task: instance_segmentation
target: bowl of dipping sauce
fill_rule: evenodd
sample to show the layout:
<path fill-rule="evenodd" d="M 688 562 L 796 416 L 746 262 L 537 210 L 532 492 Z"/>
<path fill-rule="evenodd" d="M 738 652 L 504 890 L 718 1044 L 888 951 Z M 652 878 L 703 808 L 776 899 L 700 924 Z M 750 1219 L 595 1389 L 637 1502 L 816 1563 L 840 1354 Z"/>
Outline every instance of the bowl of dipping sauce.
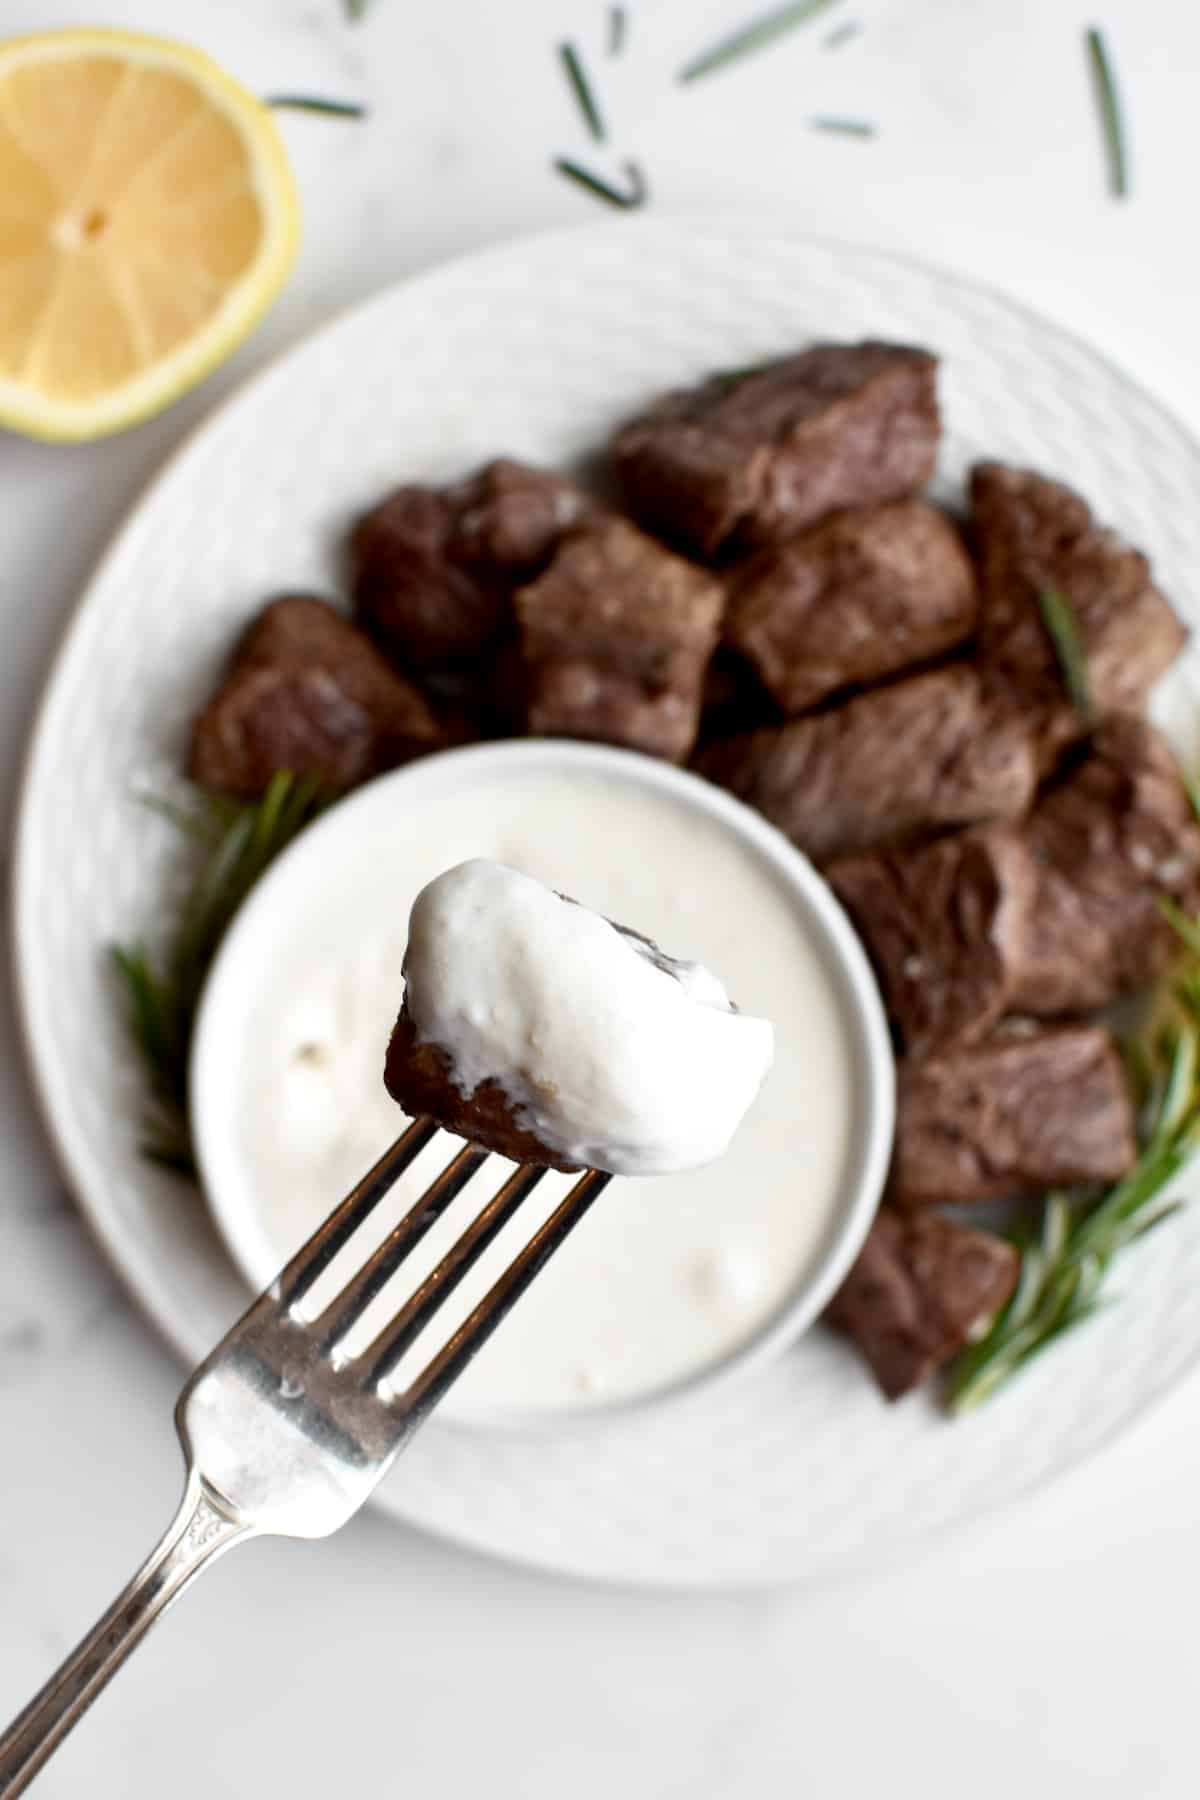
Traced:
<path fill-rule="evenodd" d="M 261 1290 L 407 1124 L 382 1084 L 384 1052 L 404 991 L 402 968 L 411 902 L 437 873 L 477 856 L 518 869 L 713 970 L 740 1008 L 773 1021 L 775 1061 L 731 1148 L 716 1163 L 678 1175 L 615 1180 L 442 1403 L 441 1414 L 474 1424 L 527 1426 L 658 1401 L 746 1369 L 786 1347 L 815 1320 L 849 1269 L 877 1208 L 892 1145 L 894 1068 L 884 1011 L 864 952 L 827 883 L 778 831 L 730 795 L 687 772 L 617 748 L 556 740 L 521 740 L 447 751 L 379 778 L 330 809 L 266 873 L 228 931 L 203 996 L 191 1067 L 192 1115 L 203 1184 L 219 1230 L 250 1287 Z M 549 1173 L 396 1372 L 397 1386 L 441 1345 L 574 1179 Z M 512 1169 L 493 1155 L 376 1302 L 347 1348 L 370 1340 Z M 314 1311 L 344 1282 L 460 1145 L 439 1133 L 311 1294 Z"/>

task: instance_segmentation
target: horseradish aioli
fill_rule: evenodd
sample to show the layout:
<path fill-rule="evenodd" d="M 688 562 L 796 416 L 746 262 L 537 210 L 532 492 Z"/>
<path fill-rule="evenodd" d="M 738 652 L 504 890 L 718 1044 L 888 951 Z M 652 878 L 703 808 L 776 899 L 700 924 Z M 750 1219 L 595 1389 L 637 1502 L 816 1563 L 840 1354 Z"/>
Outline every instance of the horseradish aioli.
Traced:
<path fill-rule="evenodd" d="M 422 890 L 412 908 L 406 957 L 405 1002 L 418 1037 L 444 1052 L 454 1085 L 467 1100 L 486 1081 L 501 1087 L 518 1123 L 551 1152 L 577 1164 L 627 1175 L 670 1174 L 702 1166 L 724 1153 L 770 1066 L 774 1038 L 769 1022 L 736 1010 L 718 978 L 701 964 L 681 961 L 639 936 L 504 864 L 477 857 L 445 872 Z"/>
<path fill-rule="evenodd" d="M 549 770 L 481 760 L 459 777 L 447 757 L 355 795 L 314 832 L 347 820 L 334 852 L 305 857 L 305 840 L 274 873 L 268 932 L 238 980 L 235 1015 L 206 1106 L 230 1144 L 216 1173 L 226 1211 L 236 1210 L 239 1258 L 264 1283 L 396 1137 L 405 1117 L 383 1088 L 383 1057 L 400 997 L 410 909 L 419 892 L 447 867 L 482 856 L 523 872 L 715 972 L 744 1013 L 774 1024 L 775 1058 L 729 1150 L 716 1161 L 680 1174 L 615 1179 L 445 1400 L 446 1415 L 499 1418 L 585 1406 L 652 1392 L 716 1362 L 761 1329 L 823 1252 L 842 1204 L 856 1116 L 854 1036 L 814 927 L 782 873 L 720 821 L 636 773 Z M 417 1367 L 462 1318 L 575 1178 L 549 1173 L 412 1354 Z M 335 1288 L 421 1191 L 458 1141 L 439 1133 L 327 1278 Z M 404 1267 L 406 1287 L 422 1278 L 512 1166 L 494 1156 Z M 381 1297 L 367 1323 L 376 1330 L 399 1303 L 395 1287 Z"/>

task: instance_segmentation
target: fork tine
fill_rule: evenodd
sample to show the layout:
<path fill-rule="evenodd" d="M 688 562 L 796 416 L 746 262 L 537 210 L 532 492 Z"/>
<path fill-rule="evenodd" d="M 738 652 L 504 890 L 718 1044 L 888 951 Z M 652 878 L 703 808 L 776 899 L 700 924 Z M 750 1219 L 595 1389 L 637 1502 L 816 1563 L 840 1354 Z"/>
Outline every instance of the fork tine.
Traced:
<path fill-rule="evenodd" d="M 400 1399 L 410 1431 L 415 1428 L 452 1385 L 611 1180 L 610 1173 L 589 1169 L 582 1175 L 552 1213 Z"/>
<path fill-rule="evenodd" d="M 319 1229 L 283 1268 L 271 1291 L 271 1296 L 283 1310 L 294 1308 L 404 1172 L 440 1129 L 431 1118 L 417 1118 L 351 1191 Z"/>
<path fill-rule="evenodd" d="M 523 1165 L 517 1168 L 388 1324 L 362 1353 L 368 1363 L 365 1384 L 374 1387 L 389 1373 L 493 1241 L 520 1204 L 547 1172 L 541 1166 Z"/>
<path fill-rule="evenodd" d="M 352 1279 L 311 1324 L 326 1351 L 340 1341 L 466 1185 L 488 1156 L 486 1149 L 467 1143 L 438 1175 Z"/>

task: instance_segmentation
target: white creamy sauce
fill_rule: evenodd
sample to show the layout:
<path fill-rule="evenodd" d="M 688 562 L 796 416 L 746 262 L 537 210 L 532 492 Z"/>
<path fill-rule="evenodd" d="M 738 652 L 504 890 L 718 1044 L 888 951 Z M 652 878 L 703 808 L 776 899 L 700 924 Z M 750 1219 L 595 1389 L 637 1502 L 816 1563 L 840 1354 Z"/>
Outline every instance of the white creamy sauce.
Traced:
<path fill-rule="evenodd" d="M 477 858 L 447 870 L 421 891 L 411 911 L 406 959 L 406 1003 L 418 1037 L 444 1051 L 455 1086 L 467 1100 L 486 1081 L 501 1087 L 519 1123 L 549 1150 L 575 1163 L 626 1175 L 663 1175 L 700 1167 L 724 1153 L 771 1064 L 774 1034 L 768 1021 L 735 1010 L 718 977 L 699 963 L 683 961 L 532 878 L 495 861 Z"/>
<path fill-rule="evenodd" d="M 246 1014 L 243 1043 L 231 1048 L 236 1144 L 254 1206 L 260 1261 L 278 1267 L 397 1135 L 404 1117 L 382 1086 L 384 1052 L 401 996 L 409 911 L 420 890 L 448 866 L 479 857 L 504 862 L 715 972 L 743 1012 L 774 1024 L 775 1059 L 727 1154 L 687 1173 L 615 1180 L 463 1377 L 446 1404 L 447 1412 L 510 1415 L 622 1398 L 654 1390 L 709 1364 L 749 1337 L 777 1310 L 824 1244 L 849 1162 L 854 1078 L 849 1035 L 834 982 L 782 877 L 713 819 L 636 780 L 509 770 L 452 797 L 415 795 L 386 833 L 327 863 L 290 900 L 284 923 Z M 548 1175 L 413 1354 L 417 1366 L 454 1327 L 574 1178 Z M 409 1287 L 425 1274 L 512 1166 L 494 1157 L 404 1268 Z M 459 1142 L 441 1137 L 414 1165 L 370 1229 L 379 1238 Z M 324 1280 L 336 1287 L 371 1244 L 365 1231 Z M 399 1302 L 394 1287 L 376 1303 L 375 1328 Z"/>

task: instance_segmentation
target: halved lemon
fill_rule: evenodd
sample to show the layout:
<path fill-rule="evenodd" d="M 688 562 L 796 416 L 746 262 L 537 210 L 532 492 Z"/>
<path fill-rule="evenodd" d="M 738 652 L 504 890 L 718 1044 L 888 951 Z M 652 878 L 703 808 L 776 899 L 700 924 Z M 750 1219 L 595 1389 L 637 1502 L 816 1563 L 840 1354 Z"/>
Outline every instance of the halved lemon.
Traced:
<path fill-rule="evenodd" d="M 198 381 L 235 347 L 276 297 L 292 261 L 299 236 L 299 208 L 285 152 L 268 109 L 208 57 L 185 45 L 121 31 L 64 30 L 0 42 L 0 426 L 52 440 L 100 437 L 151 415 Z"/>

